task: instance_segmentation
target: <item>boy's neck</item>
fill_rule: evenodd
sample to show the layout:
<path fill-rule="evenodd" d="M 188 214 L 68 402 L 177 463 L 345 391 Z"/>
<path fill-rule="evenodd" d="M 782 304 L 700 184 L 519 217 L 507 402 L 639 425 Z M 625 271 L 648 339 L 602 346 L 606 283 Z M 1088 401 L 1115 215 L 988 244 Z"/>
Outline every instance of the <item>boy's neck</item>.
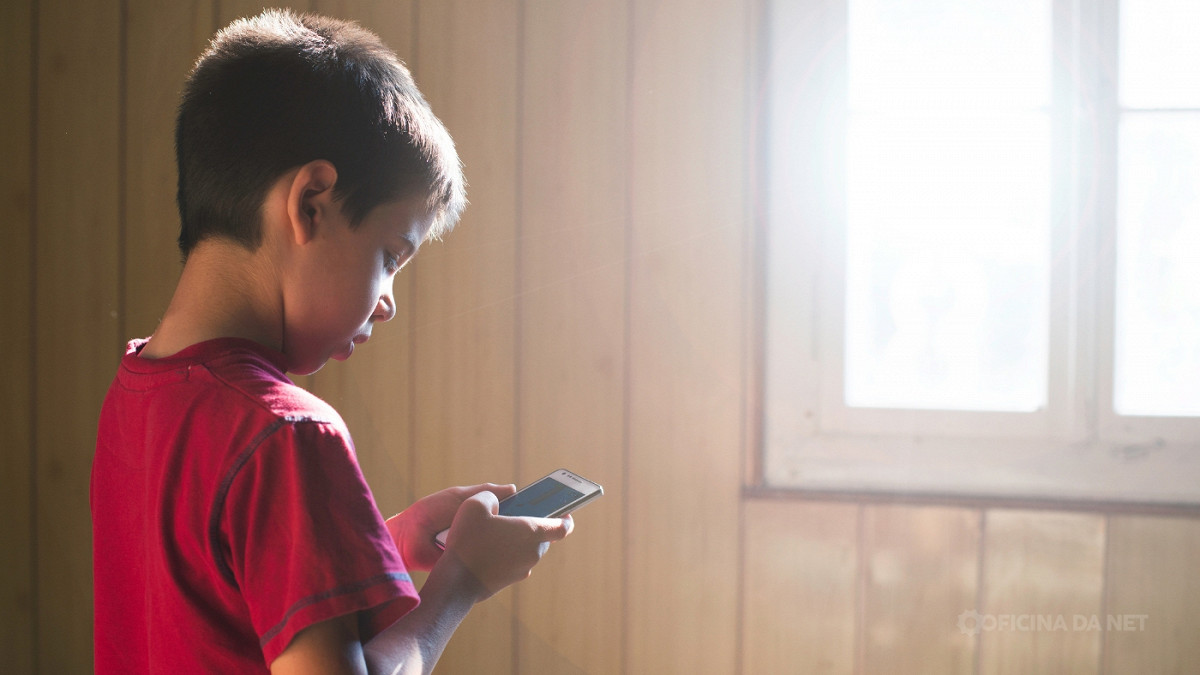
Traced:
<path fill-rule="evenodd" d="M 282 311 L 276 274 L 266 268 L 261 257 L 237 244 L 221 240 L 207 240 L 198 244 L 188 257 L 172 299 L 158 327 L 140 353 L 143 358 L 156 359 L 170 356 L 194 344 L 222 337 L 235 337 L 248 339 L 278 350 L 282 350 Z"/>

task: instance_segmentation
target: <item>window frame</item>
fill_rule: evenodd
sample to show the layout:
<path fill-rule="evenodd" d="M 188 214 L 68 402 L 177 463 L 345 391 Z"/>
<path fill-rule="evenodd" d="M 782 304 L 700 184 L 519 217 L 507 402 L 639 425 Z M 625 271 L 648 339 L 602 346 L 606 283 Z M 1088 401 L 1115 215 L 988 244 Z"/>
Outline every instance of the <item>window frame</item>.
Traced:
<path fill-rule="evenodd" d="M 1113 408 L 1115 257 L 1116 211 L 1118 104 L 1116 88 L 1118 0 L 1053 0 L 1054 99 L 1051 120 L 1052 191 L 1051 268 L 1051 312 L 1047 408 L 1031 413 L 861 409 L 842 405 L 845 262 L 845 181 L 847 0 L 767 0 L 764 18 L 766 50 L 762 114 L 764 175 L 761 406 L 761 486 L 816 491 L 1200 505 L 1200 418 L 1121 416 Z"/>

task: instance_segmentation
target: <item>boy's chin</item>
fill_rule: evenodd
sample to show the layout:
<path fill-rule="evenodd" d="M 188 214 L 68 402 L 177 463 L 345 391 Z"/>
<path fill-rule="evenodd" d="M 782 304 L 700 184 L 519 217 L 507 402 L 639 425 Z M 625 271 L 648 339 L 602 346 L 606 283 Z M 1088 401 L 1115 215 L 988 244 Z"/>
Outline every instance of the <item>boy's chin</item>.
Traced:
<path fill-rule="evenodd" d="M 294 362 L 289 365 L 288 372 L 297 375 L 303 376 L 310 375 L 320 370 L 327 364 L 330 359 L 338 361 L 346 361 L 353 353 L 355 345 L 353 342 L 349 342 L 339 350 L 323 357 L 315 357 L 321 359 L 306 363 L 300 363 Z"/>
<path fill-rule="evenodd" d="M 291 375 L 304 376 L 311 375 L 323 368 L 331 357 L 326 357 L 319 360 L 310 361 L 302 363 L 296 362 L 289 364 L 288 371 Z"/>
<path fill-rule="evenodd" d="M 348 342 L 346 346 L 339 351 L 331 354 L 330 358 L 339 361 L 346 361 L 353 353 L 355 345 L 354 342 Z"/>
<path fill-rule="evenodd" d="M 323 368 L 326 362 L 321 362 L 315 365 L 305 365 L 299 364 L 294 367 L 290 367 L 287 372 L 292 375 L 299 376 L 306 376 L 311 375 Z"/>

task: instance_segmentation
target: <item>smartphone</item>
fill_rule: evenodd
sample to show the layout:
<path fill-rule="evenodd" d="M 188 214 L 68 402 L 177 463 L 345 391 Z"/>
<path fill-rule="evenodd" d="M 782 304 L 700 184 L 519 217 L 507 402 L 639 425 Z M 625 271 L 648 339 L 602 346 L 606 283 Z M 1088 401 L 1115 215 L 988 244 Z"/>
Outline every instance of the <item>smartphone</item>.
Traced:
<path fill-rule="evenodd" d="M 581 507 L 596 498 L 603 495 L 603 487 L 596 483 L 564 469 L 560 469 L 525 487 L 499 503 L 499 515 L 508 516 L 548 517 L 561 517 Z M 449 529 L 439 532 L 435 539 L 435 543 L 444 550 Z"/>

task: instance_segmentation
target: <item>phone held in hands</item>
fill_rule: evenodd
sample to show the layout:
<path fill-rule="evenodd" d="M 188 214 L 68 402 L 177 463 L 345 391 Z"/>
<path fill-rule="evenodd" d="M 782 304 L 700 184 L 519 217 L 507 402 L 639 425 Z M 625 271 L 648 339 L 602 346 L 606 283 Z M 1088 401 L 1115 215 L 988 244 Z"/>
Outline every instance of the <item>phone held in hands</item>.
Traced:
<path fill-rule="evenodd" d="M 499 503 L 499 515 L 506 516 L 546 517 L 551 518 L 563 516 L 579 508 L 603 494 L 603 487 L 596 483 L 564 469 L 559 469 L 527 486 Z M 434 541 L 438 547 L 444 549 L 449 529 L 438 532 Z"/>

